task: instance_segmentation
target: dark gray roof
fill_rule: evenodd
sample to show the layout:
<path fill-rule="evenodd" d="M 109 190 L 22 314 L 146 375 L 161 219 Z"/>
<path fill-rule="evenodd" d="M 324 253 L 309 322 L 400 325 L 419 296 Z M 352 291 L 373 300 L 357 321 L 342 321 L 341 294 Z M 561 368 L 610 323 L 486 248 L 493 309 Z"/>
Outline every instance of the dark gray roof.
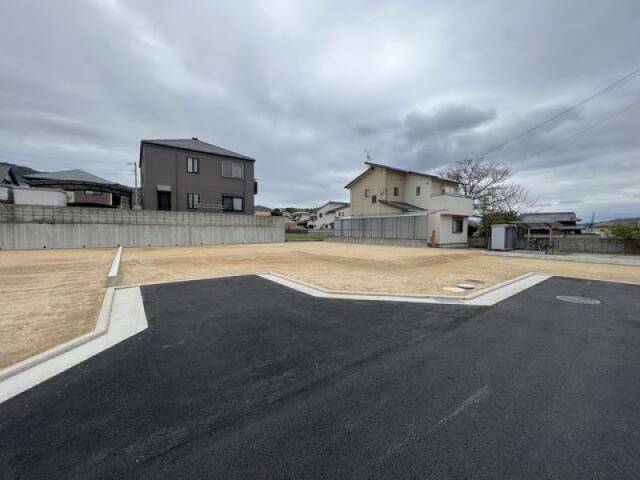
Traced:
<path fill-rule="evenodd" d="M 112 185 L 116 183 L 91 174 L 82 170 L 74 169 L 75 170 L 70 170 L 54 172 L 44 172 L 25 175 L 25 178 L 36 180 L 50 180 L 63 181 L 82 182 Z"/>
<path fill-rule="evenodd" d="M 581 220 L 576 217 L 575 212 L 543 212 L 541 213 L 524 213 L 519 216 L 519 221 L 529 223 L 544 223 L 567 222 L 577 222 Z"/>
<path fill-rule="evenodd" d="M 424 211 L 425 209 L 414 205 L 403 202 L 383 200 L 377 200 L 381 203 L 398 209 L 404 212 L 420 211 Z"/>
<path fill-rule="evenodd" d="M 38 173 L 36 170 L 26 167 L 19 165 L 8 163 L 0 163 L 0 168 L 9 167 L 17 182 L 20 183 L 25 183 L 26 181 L 24 177 L 25 175 L 34 173 Z"/>
<path fill-rule="evenodd" d="M 267 207 L 259 205 L 257 205 L 254 207 L 254 211 L 259 212 L 271 212 L 271 209 Z"/>
<path fill-rule="evenodd" d="M 7 165 L 0 165 L 0 183 L 8 175 L 11 170 L 11 166 Z"/>
<path fill-rule="evenodd" d="M 252 161 L 256 161 L 252 158 L 223 148 L 200 140 L 196 138 L 192 138 L 190 139 L 170 139 L 148 140 L 142 140 L 141 143 L 150 144 L 198 152 L 223 156 L 235 158 Z"/>

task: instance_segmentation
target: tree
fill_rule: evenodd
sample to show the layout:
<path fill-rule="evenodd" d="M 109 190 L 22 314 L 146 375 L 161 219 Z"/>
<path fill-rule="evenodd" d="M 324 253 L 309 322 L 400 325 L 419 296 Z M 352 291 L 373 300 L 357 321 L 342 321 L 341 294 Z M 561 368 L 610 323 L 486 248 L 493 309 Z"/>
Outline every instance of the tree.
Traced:
<path fill-rule="evenodd" d="M 640 247 L 640 223 L 615 223 L 606 227 L 610 234 L 615 238 L 623 241 L 636 247 Z"/>
<path fill-rule="evenodd" d="M 284 216 L 279 208 L 275 208 L 271 210 L 271 215 L 274 216 Z"/>
<path fill-rule="evenodd" d="M 513 174 L 510 168 L 503 166 L 496 162 L 486 161 L 482 158 L 467 158 L 457 161 L 454 166 L 439 172 L 441 176 L 455 181 L 459 183 L 465 196 L 474 199 L 474 214 L 481 217 L 489 213 L 501 212 L 506 213 L 516 213 L 521 209 L 532 204 L 528 199 L 528 191 L 521 185 L 508 181 Z"/>

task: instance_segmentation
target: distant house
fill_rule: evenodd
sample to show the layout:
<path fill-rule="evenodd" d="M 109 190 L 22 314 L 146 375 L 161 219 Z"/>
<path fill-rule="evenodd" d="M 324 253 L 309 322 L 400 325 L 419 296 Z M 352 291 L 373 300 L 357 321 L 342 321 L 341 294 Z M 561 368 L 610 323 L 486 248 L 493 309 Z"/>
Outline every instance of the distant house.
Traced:
<path fill-rule="evenodd" d="M 312 220 L 313 214 L 307 211 L 296 211 L 292 213 L 292 217 L 296 222 L 297 223 L 304 223 L 309 221 Z"/>
<path fill-rule="evenodd" d="M 334 221 L 337 216 L 341 217 L 345 216 L 349 216 L 349 203 L 334 201 L 329 201 L 316 210 L 316 219 L 313 223 L 313 228 L 322 230 L 333 229 Z"/>
<path fill-rule="evenodd" d="M 31 188 L 56 189 L 65 191 L 67 195 L 67 205 L 74 206 L 85 206 L 111 208 L 131 208 L 132 189 L 128 187 L 94 175 L 82 170 L 75 169 L 62 171 L 30 173 L 22 176 Z"/>
<path fill-rule="evenodd" d="M 473 212 L 473 200 L 461 194 L 458 183 L 452 180 L 424 173 L 366 161 L 367 169 L 344 187 L 350 191 L 350 217 L 367 216 L 392 216 L 424 212 L 428 216 L 427 225 L 429 244 L 433 246 L 449 246 L 454 247 L 467 245 L 467 234 L 468 218 Z"/>
<path fill-rule="evenodd" d="M 254 159 L 250 157 L 216 146 L 194 137 L 190 139 L 141 140 L 139 161 L 141 173 L 142 208 L 154 210 L 193 211 L 218 211 L 250 214 L 254 214 L 254 196 L 257 192 L 257 184 L 254 177 Z"/>
<path fill-rule="evenodd" d="M 551 233 L 556 236 L 572 235 L 582 233 L 584 226 L 578 224 L 581 220 L 576 216 L 575 212 L 545 212 L 543 213 L 524 213 L 520 215 L 517 221 L 513 222 L 526 230 L 528 234 L 536 236 L 543 235 L 548 235 Z"/>

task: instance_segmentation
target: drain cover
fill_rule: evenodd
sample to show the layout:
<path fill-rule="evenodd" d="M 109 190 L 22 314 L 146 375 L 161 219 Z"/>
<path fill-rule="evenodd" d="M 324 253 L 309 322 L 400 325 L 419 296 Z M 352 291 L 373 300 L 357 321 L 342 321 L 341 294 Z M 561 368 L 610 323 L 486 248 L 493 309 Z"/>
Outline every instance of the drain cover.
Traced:
<path fill-rule="evenodd" d="M 576 296 L 568 296 L 560 295 L 555 297 L 561 301 L 572 303 L 581 304 L 587 304 L 592 305 L 599 304 L 602 302 L 595 298 Z"/>

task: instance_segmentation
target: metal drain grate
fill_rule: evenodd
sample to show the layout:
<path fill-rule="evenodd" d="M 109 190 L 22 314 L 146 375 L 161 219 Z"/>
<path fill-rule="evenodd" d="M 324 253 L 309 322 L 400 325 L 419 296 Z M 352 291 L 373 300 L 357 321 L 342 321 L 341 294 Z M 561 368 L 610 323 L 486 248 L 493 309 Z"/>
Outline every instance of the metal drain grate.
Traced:
<path fill-rule="evenodd" d="M 602 302 L 595 298 L 576 296 L 570 296 L 560 295 L 555 297 L 561 301 L 572 303 L 581 304 L 587 304 L 592 305 L 599 304 Z"/>

